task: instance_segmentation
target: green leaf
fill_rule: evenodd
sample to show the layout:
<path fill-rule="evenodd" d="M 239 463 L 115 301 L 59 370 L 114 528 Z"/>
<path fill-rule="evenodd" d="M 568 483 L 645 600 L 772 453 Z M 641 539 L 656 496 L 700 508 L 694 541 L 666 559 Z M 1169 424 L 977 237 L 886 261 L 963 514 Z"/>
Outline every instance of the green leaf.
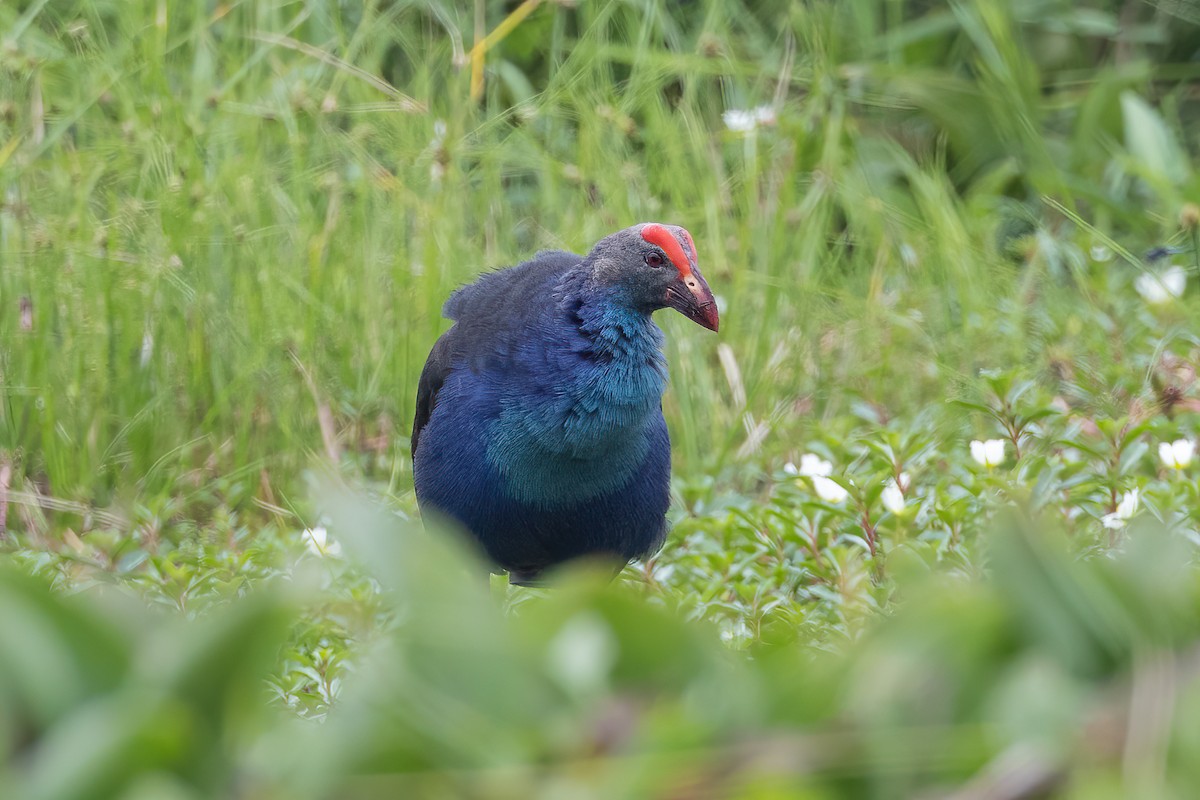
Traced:
<path fill-rule="evenodd" d="M 1126 91 L 1121 93 L 1121 105 L 1124 122 L 1126 147 L 1146 168 L 1171 183 L 1180 184 L 1190 176 L 1190 167 L 1173 134 L 1158 112 L 1133 91 Z"/>

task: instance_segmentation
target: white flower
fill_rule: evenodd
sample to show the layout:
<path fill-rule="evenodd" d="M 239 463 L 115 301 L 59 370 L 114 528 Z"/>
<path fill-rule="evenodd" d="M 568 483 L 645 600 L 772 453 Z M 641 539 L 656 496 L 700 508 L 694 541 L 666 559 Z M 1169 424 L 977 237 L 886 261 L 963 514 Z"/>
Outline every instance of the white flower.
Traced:
<path fill-rule="evenodd" d="M 1180 439 L 1171 443 L 1163 442 L 1159 444 L 1159 456 L 1164 465 L 1173 469 L 1180 470 L 1188 466 L 1193 457 L 1195 444 L 1191 439 Z"/>
<path fill-rule="evenodd" d="M 848 493 L 842 486 L 827 477 L 832 474 L 833 465 L 829 462 L 812 453 L 806 453 L 801 456 L 799 467 L 792 463 L 785 464 L 784 469 L 786 473 L 810 479 L 816 493 L 822 500 L 832 503 L 840 503 L 847 497 Z"/>
<path fill-rule="evenodd" d="M 303 533 L 304 540 L 310 552 L 319 557 L 331 556 L 335 557 L 341 554 L 341 545 L 335 541 L 329 539 L 327 531 L 322 525 L 311 529 L 306 529 Z"/>
<path fill-rule="evenodd" d="M 736 109 L 731 109 L 724 112 L 722 117 L 727 129 L 734 132 L 743 133 L 752 132 L 761 125 L 773 125 L 776 120 L 774 109 L 768 105 L 762 105 L 748 110 Z"/>
<path fill-rule="evenodd" d="M 1135 488 L 1132 490 L 1124 493 L 1120 502 L 1119 502 L 1115 513 L 1121 518 L 1128 520 L 1135 514 L 1139 506 L 1139 489 Z"/>
<path fill-rule="evenodd" d="M 880 496 L 880 500 L 886 509 L 894 514 L 901 514 L 906 507 L 906 503 L 903 492 L 894 479 L 889 479 Z"/>
<path fill-rule="evenodd" d="M 817 495 L 823 500 L 830 503 L 840 503 L 846 499 L 848 495 L 848 491 L 839 484 L 827 477 L 816 475 L 810 477 Z"/>
<path fill-rule="evenodd" d="M 568 621 L 551 641 L 547 650 L 547 659 L 550 670 L 561 683 L 574 690 L 584 692 L 598 689 L 605 684 L 610 671 L 617 659 L 618 642 L 607 621 L 594 610 L 579 613 Z"/>
<path fill-rule="evenodd" d="M 1124 493 L 1114 512 L 1103 516 L 1100 520 L 1106 529 L 1119 529 L 1125 526 L 1126 522 L 1137 512 L 1139 505 L 1139 490 L 1135 488 Z"/>
<path fill-rule="evenodd" d="M 721 629 L 720 638 L 727 643 L 738 643 L 749 640 L 753 637 L 753 633 L 743 620 L 734 622 L 722 624 Z"/>
<path fill-rule="evenodd" d="M 832 474 L 832 464 L 828 461 L 823 460 L 817 455 L 810 453 L 805 453 L 801 457 L 798 475 L 806 477 L 827 477 Z"/>
<path fill-rule="evenodd" d="M 1006 457 L 1005 455 L 1006 441 L 1002 439 L 991 439 L 984 441 L 974 440 L 970 442 L 970 450 L 972 458 L 978 463 L 989 468 L 995 467 L 1003 463 Z"/>
<path fill-rule="evenodd" d="M 1090 250 L 1090 255 L 1093 261 L 1104 263 L 1112 259 L 1112 251 L 1104 245 L 1099 244 L 1091 247 Z"/>
<path fill-rule="evenodd" d="M 1145 301 L 1152 304 L 1162 304 L 1183 294 L 1186 284 L 1186 272 L 1181 266 L 1171 265 L 1159 274 L 1144 272 L 1135 279 L 1135 288 Z"/>

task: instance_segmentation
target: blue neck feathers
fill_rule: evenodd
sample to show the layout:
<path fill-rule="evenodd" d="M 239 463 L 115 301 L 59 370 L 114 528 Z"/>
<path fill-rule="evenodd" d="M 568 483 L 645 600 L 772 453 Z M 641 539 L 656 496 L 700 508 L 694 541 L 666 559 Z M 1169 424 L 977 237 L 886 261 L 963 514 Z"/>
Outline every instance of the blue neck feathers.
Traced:
<path fill-rule="evenodd" d="M 517 499 L 545 507 L 582 500 L 619 487 L 632 476 L 647 455 L 651 425 L 661 416 L 661 396 L 666 384 L 666 363 L 661 349 L 664 336 L 647 312 L 632 308 L 618 292 L 585 284 L 575 273 L 559 287 L 557 307 L 547 312 L 524 360 L 530 367 L 531 384 L 505 397 L 502 414 L 493 424 L 487 458 L 508 480 L 508 490 Z"/>

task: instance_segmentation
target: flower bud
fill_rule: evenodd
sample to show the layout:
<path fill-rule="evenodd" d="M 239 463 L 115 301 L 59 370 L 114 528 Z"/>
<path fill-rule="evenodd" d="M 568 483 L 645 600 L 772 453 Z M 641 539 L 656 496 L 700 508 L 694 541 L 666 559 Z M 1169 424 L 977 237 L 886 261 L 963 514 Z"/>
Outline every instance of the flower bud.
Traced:
<path fill-rule="evenodd" d="M 1188 202 L 1182 206 L 1179 216 L 1179 222 L 1182 229 L 1189 230 L 1193 230 L 1200 226 L 1200 206 L 1194 203 Z"/>

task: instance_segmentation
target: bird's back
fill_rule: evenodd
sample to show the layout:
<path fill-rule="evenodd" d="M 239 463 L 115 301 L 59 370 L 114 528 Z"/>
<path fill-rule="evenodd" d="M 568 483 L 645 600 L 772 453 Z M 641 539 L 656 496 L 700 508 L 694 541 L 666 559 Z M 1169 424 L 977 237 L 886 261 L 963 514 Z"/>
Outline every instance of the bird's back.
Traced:
<path fill-rule="evenodd" d="M 565 273 L 580 264 L 582 256 L 564 251 L 544 251 L 521 265 L 484 274 L 474 282 L 456 290 L 443 305 L 443 316 L 456 322 L 435 344 L 420 376 L 411 442 L 411 451 L 415 460 L 421 432 L 430 420 L 437 397 L 446 379 L 455 368 L 464 368 L 478 372 L 491 367 L 500 368 L 519 349 L 522 337 L 548 312 L 546 300 Z"/>
<path fill-rule="evenodd" d="M 451 330 L 456 351 L 464 356 L 512 352 L 528 334 L 550 311 L 555 287 L 567 272 L 579 266 L 583 257 L 564 251 L 542 251 L 531 260 L 514 267 L 484 274 L 474 282 L 455 291 L 443 306 L 443 316 L 456 322 Z"/>

